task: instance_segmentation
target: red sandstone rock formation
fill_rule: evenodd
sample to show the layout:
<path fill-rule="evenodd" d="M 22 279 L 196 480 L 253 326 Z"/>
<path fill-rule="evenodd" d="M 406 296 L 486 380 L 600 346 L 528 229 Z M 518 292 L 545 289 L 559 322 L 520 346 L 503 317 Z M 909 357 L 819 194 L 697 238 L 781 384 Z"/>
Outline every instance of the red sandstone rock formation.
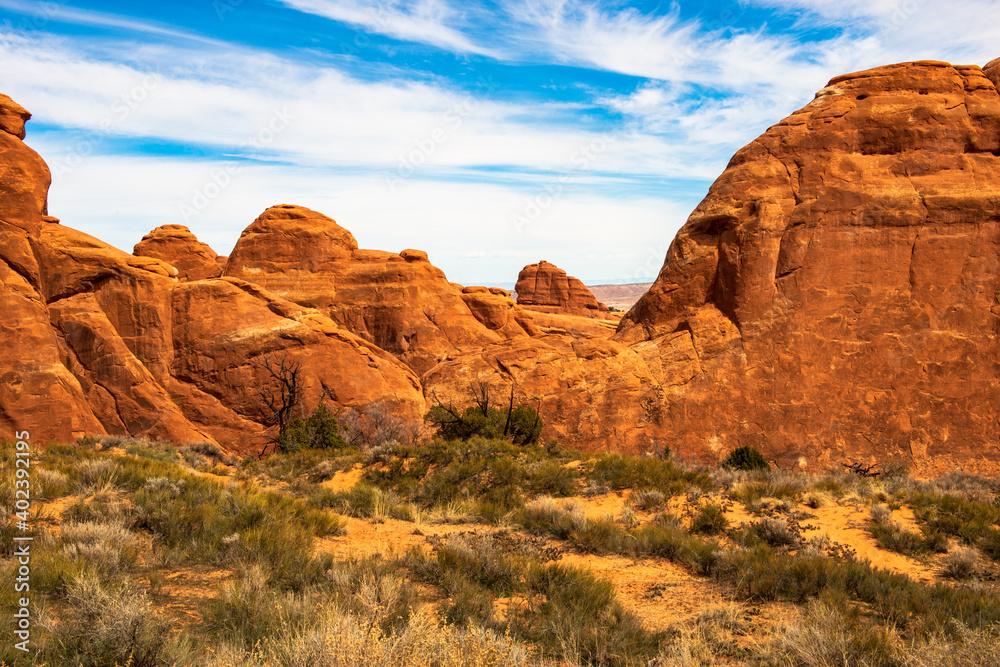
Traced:
<path fill-rule="evenodd" d="M 936 458 L 997 459 L 1000 439 L 998 349 L 1000 276 L 1000 98 L 996 84 L 998 61 L 993 61 L 986 77 L 979 67 L 927 62 L 894 65 L 836 77 L 808 104 L 738 152 L 673 242 L 657 281 L 622 321 L 618 338 L 624 342 L 659 345 L 677 337 L 698 356 L 699 373 L 688 384 L 668 392 L 662 404 L 664 416 L 685 448 L 709 445 L 720 452 L 742 442 L 760 446 L 772 457 L 821 465 L 845 458 L 872 460 L 912 457 L 918 464 Z"/>
<path fill-rule="evenodd" d="M 257 283 L 292 301 L 321 310 L 340 325 L 393 354 L 421 375 L 442 360 L 510 338 L 528 336 L 515 318 L 481 306 L 474 312 L 463 298 L 462 288 L 448 282 L 443 272 L 429 262 L 426 252 L 406 249 L 400 253 L 360 249 L 351 233 L 323 214 L 302 207 L 285 205 L 271 207 L 243 232 L 227 263 L 226 274 Z M 484 320 L 477 319 L 476 311 Z"/>
<path fill-rule="evenodd" d="M 291 354 L 311 370 L 310 396 L 328 388 L 345 405 L 393 396 L 413 416 L 424 408 L 420 393 L 447 401 L 464 399 L 470 381 L 482 376 L 517 384 L 529 402 L 540 406 L 550 436 L 589 449 L 656 450 L 665 443 L 686 456 L 715 460 L 737 445 L 752 444 L 785 466 L 827 467 L 841 461 L 910 460 L 919 471 L 952 464 L 995 472 L 1000 463 L 1000 348 L 1000 61 L 985 68 L 928 62 L 895 65 L 834 78 L 811 102 L 738 152 L 672 243 L 657 281 L 622 321 L 612 341 L 583 327 L 569 328 L 570 316 L 531 312 L 496 291 L 454 285 L 417 250 L 398 254 L 359 250 L 352 236 L 327 217 L 295 206 L 270 208 L 244 233 L 227 267 L 228 278 L 177 283 L 173 267 L 155 259 L 127 255 L 45 218 L 46 166 L 20 141 L 25 111 L 0 98 L 0 302 L 8 325 L 0 330 L 5 359 L 0 385 L 0 419 L 4 425 L 59 439 L 104 429 L 233 442 L 260 430 L 261 408 L 246 389 L 266 379 L 249 360 Z M 423 373 L 422 383 L 376 342 Z"/>
<path fill-rule="evenodd" d="M 219 256 L 206 244 L 202 242 L 184 225 L 169 224 L 158 227 L 149 233 L 134 247 L 133 255 L 149 257 L 163 260 L 175 267 L 178 271 L 177 277 L 183 281 L 198 280 L 221 277 L 225 263 L 219 261 Z"/>
<path fill-rule="evenodd" d="M 826 467 L 847 459 L 874 462 L 903 458 L 923 470 L 960 461 L 968 469 L 996 470 L 1000 456 L 1000 372 L 997 368 L 1000 294 L 1000 60 L 985 69 L 932 62 L 902 64 L 836 77 L 814 100 L 737 153 L 672 244 L 657 281 L 621 323 L 616 340 L 582 354 L 565 352 L 563 337 L 553 336 L 499 346 L 456 360 L 425 377 L 425 391 L 457 396 L 462 387 L 462 367 L 516 383 L 541 406 L 552 433 L 591 447 L 653 450 L 658 439 L 686 455 L 712 460 L 741 444 L 755 445 L 784 466 Z"/>
<path fill-rule="evenodd" d="M 271 381 L 261 364 L 264 359 L 287 359 L 302 365 L 306 405 L 316 404 L 323 393 L 340 406 L 361 406 L 383 400 L 403 416 L 419 419 L 425 407 L 417 378 L 395 358 L 345 330 L 319 312 L 284 300 L 252 284 L 232 278 L 177 283 L 175 268 L 160 259 L 129 255 L 47 217 L 46 201 L 49 173 L 41 159 L 20 141 L 24 126 L 15 122 L 20 108 L 0 99 L 0 285 L 0 307 L 6 319 L 0 337 L 4 358 L 0 380 L 0 422 L 5 432 L 28 430 L 34 440 L 71 441 L 80 435 L 108 433 L 157 436 L 180 442 L 216 440 L 239 452 L 260 447 L 267 412 L 255 390 Z"/>
<path fill-rule="evenodd" d="M 575 277 L 569 276 L 560 268 L 542 259 L 539 263 L 526 265 L 519 274 L 515 289 L 518 304 L 541 312 L 598 317 L 606 317 L 609 309 L 599 302 L 585 285 Z"/>

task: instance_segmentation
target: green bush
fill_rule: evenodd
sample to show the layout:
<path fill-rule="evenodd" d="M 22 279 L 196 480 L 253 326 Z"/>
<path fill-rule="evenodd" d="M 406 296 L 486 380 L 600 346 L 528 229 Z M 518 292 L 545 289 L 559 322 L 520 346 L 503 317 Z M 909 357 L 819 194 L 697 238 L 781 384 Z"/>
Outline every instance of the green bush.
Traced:
<path fill-rule="evenodd" d="M 527 405 L 520 405 L 510 411 L 489 407 L 484 410 L 479 406 L 471 406 L 462 411 L 452 406 L 435 405 L 424 418 L 438 430 L 438 435 L 445 440 L 468 440 L 475 436 L 491 439 L 506 439 L 518 445 L 526 445 L 534 443 L 538 439 L 543 427 L 543 422 L 535 409 Z"/>
<path fill-rule="evenodd" d="M 715 535 L 723 532 L 729 527 L 729 523 L 721 507 L 713 503 L 708 503 L 700 508 L 697 514 L 693 517 L 690 529 L 690 533 L 699 533 L 711 535 Z"/>
<path fill-rule="evenodd" d="M 760 451 L 750 446 L 742 446 L 733 450 L 721 463 L 723 467 L 748 471 L 755 470 L 769 470 L 770 466 Z"/>
<path fill-rule="evenodd" d="M 307 419 L 296 418 L 290 421 L 283 432 L 278 436 L 278 444 L 281 451 L 288 452 L 293 452 L 305 449 L 339 450 L 347 448 L 349 444 L 340 436 L 337 420 L 322 402 Z"/>

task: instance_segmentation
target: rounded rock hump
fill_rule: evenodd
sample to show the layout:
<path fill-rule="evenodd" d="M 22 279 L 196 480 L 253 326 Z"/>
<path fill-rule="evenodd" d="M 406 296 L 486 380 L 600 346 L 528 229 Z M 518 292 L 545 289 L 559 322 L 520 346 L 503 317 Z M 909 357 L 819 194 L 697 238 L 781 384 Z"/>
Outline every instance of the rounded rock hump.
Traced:
<path fill-rule="evenodd" d="M 511 336 L 525 336 L 526 332 L 511 319 L 510 325 L 492 329 L 496 321 L 483 322 L 462 298 L 461 289 L 449 283 L 443 271 L 431 264 L 426 252 L 407 248 L 399 253 L 359 248 L 353 236 L 329 217 L 303 207 L 284 205 L 268 209 L 244 231 L 229 258 L 225 275 L 251 281 L 295 303 L 319 309 L 344 328 L 396 356 L 419 375 L 458 352 L 476 350 Z"/>
<path fill-rule="evenodd" d="M 328 262 L 349 258 L 358 247 L 358 243 L 351 233 L 326 215 L 301 206 L 284 204 L 268 208 L 242 233 L 229 259 L 229 267 L 238 272 L 242 264 L 252 264 L 261 268 L 268 267 L 271 271 L 294 270 L 314 271 L 321 270 Z M 237 275 L 229 271 L 226 275 Z"/>
<path fill-rule="evenodd" d="M 547 261 L 543 261 L 525 266 L 519 274 L 515 289 L 518 305 L 539 309 L 543 312 L 580 315 L 601 315 L 608 312 L 608 308 L 599 302 L 585 285 L 579 279 L 567 275 L 565 271 Z"/>
<path fill-rule="evenodd" d="M 13 135 L 22 140 L 26 137 L 25 122 L 31 118 L 31 113 L 22 107 L 7 95 L 0 94 L 0 130 Z"/>
<path fill-rule="evenodd" d="M 133 255 L 163 260 L 177 269 L 179 280 L 190 281 L 221 277 L 224 268 L 218 260 L 218 255 L 206 244 L 200 241 L 185 225 L 169 224 L 155 228 L 134 246 Z"/>
<path fill-rule="evenodd" d="M 993 83 L 996 88 L 1000 91 L 1000 58 L 996 58 L 988 63 L 983 67 L 983 71 L 986 77 Z"/>

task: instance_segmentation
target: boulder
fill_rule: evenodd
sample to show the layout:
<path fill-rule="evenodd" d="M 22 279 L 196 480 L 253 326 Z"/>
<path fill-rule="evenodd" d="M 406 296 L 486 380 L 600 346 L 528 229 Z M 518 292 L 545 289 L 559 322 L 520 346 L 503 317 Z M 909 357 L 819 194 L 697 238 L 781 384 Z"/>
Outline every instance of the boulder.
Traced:
<path fill-rule="evenodd" d="M 535 264 L 529 264 L 520 271 L 515 288 L 518 305 L 542 312 L 595 317 L 606 317 L 609 309 L 599 302 L 585 285 L 575 277 L 569 276 L 560 268 L 543 260 Z"/>
<path fill-rule="evenodd" d="M 133 255 L 161 259 L 176 268 L 179 280 L 188 281 L 219 277 L 223 274 L 224 262 L 219 262 L 219 256 L 206 244 L 200 241 L 185 225 L 169 224 L 158 227 L 143 237 L 141 241 L 134 246 Z"/>

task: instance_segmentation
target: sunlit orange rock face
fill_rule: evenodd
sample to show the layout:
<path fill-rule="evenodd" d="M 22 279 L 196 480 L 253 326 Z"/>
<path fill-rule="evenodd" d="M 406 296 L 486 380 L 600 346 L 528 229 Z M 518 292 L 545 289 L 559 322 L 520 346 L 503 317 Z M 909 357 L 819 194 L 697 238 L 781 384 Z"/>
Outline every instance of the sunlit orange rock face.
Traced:
<path fill-rule="evenodd" d="M 567 275 L 565 271 L 549 262 L 543 260 L 537 263 L 527 265 L 520 271 L 515 288 L 518 305 L 541 312 L 597 317 L 607 317 L 608 308 L 597 301 L 593 294 L 579 279 Z"/>
<path fill-rule="evenodd" d="M 130 256 L 48 218 L 45 200 L 50 175 L 42 160 L 21 142 L 26 111 L 0 96 L 0 303 L 5 320 L 0 330 L 0 426 L 54 439 L 101 432 L 159 435 L 177 440 L 212 439 L 244 452 L 263 438 L 265 412 L 255 388 L 268 382 L 259 362 L 273 357 L 298 360 L 306 371 L 307 403 L 324 393 L 343 406 L 383 400 L 407 417 L 418 418 L 434 400 L 465 402 L 473 380 L 516 385 L 520 397 L 540 409 L 549 436 L 578 448 L 643 452 L 669 447 L 689 460 L 715 461 L 735 446 L 750 444 L 784 467 L 828 468 L 845 461 L 905 460 L 924 473 L 954 467 L 995 472 L 1000 468 L 1000 142 L 1000 60 L 984 68 L 929 62 L 894 65 L 834 78 L 812 101 L 738 152 L 675 238 L 656 282 L 617 326 L 562 272 L 546 263 L 526 267 L 517 286 L 519 305 L 503 290 L 452 284 L 423 252 L 361 250 L 351 233 L 323 214 L 287 204 L 268 209 L 245 230 L 228 261 L 217 259 L 183 227 L 159 227 Z"/>
<path fill-rule="evenodd" d="M 178 270 L 178 279 L 186 281 L 220 277 L 223 273 L 224 261 L 206 244 L 200 241 L 186 226 L 175 224 L 167 224 L 153 230 L 134 246 L 133 255 L 157 258 L 167 262 Z"/>
<path fill-rule="evenodd" d="M 661 415 L 681 449 L 724 449 L 743 442 L 762 447 L 772 458 L 818 464 L 847 459 L 912 458 L 916 463 L 998 460 L 1000 380 L 997 340 L 1000 309 L 1000 109 L 996 63 L 987 69 L 993 80 L 978 67 L 918 61 L 836 77 L 807 105 L 740 150 L 674 240 L 656 282 L 621 322 L 617 339 L 634 347 L 680 337 L 697 355 L 698 372 L 688 383 L 665 393 Z"/>
<path fill-rule="evenodd" d="M 513 314 L 504 320 L 496 309 L 480 304 L 472 311 L 460 287 L 449 282 L 442 271 L 429 262 L 426 252 L 409 249 L 398 253 L 360 249 L 353 235 L 327 216 L 303 207 L 282 204 L 268 209 L 244 231 L 229 258 L 225 275 L 252 281 L 296 303 L 319 309 L 340 325 L 394 355 L 421 375 L 439 362 L 512 337 L 528 336 Z"/>
<path fill-rule="evenodd" d="M 289 302 L 253 284 L 231 278 L 177 281 L 177 268 L 157 258 L 129 255 L 45 215 L 49 172 L 41 158 L 21 142 L 25 112 L 5 98 L 0 98 L 0 311 L 5 317 L 0 332 L 0 425 L 5 437 L 28 430 L 33 440 L 66 442 L 86 434 L 124 434 L 166 438 L 178 442 L 217 441 L 239 452 L 259 451 L 263 443 L 267 411 L 256 390 L 273 382 L 263 365 L 267 360 L 301 364 L 306 405 L 316 404 L 324 394 L 338 406 L 363 406 L 380 400 L 405 417 L 419 418 L 425 406 L 417 377 L 395 358 L 344 329 L 318 311 Z"/>

